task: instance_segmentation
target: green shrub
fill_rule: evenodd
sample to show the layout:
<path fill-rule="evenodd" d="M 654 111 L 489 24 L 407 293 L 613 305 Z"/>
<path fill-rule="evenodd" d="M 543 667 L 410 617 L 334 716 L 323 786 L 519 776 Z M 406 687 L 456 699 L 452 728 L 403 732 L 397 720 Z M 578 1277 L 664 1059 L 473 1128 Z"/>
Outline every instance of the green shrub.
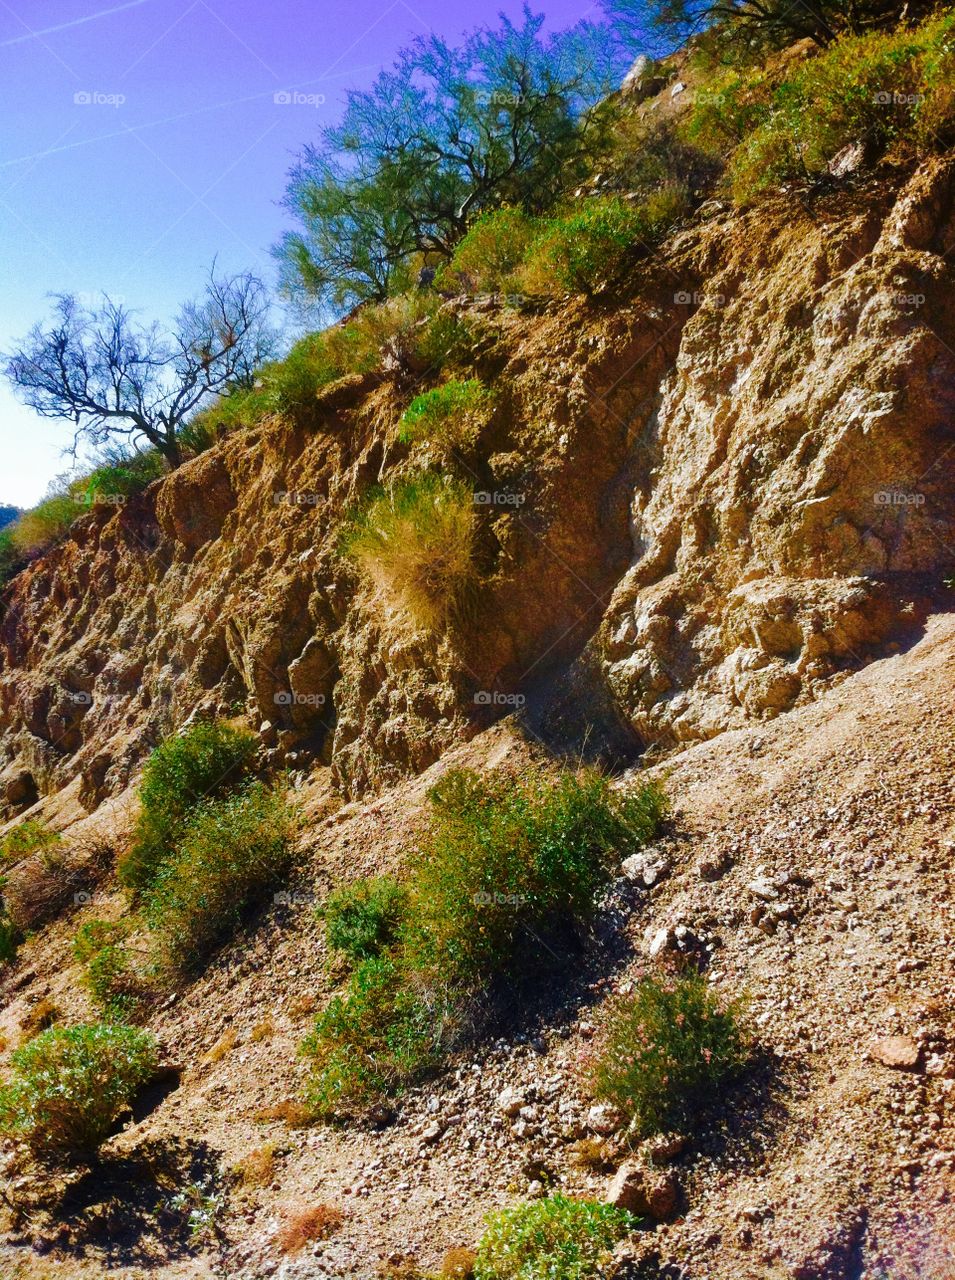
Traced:
<path fill-rule="evenodd" d="M 431 825 L 413 856 L 400 910 L 386 916 L 386 928 L 359 903 L 358 911 L 337 913 L 344 947 L 357 957 L 365 950 L 378 951 L 356 969 L 343 996 L 338 996 L 321 1016 L 302 1050 L 311 1060 L 308 1104 L 321 1115 L 345 1113 L 407 1083 L 438 1064 L 465 1025 L 480 988 L 496 974 L 517 972 L 526 938 L 557 923 L 589 914 L 615 863 L 653 836 L 666 807 L 662 794 L 650 786 L 621 797 L 597 773 L 563 774 L 554 782 L 538 774 L 518 779 L 453 770 L 430 792 Z M 343 892 L 342 907 L 351 907 L 355 890 Z"/>
<path fill-rule="evenodd" d="M 175 849 L 162 863 L 144 894 L 144 917 L 154 935 L 157 964 L 161 975 L 174 979 L 195 970 L 210 952 L 229 937 L 249 907 L 288 870 L 292 857 L 292 816 L 281 794 L 256 781 L 224 799 L 207 801 L 197 806 L 186 825 L 178 832 Z"/>
<path fill-rule="evenodd" d="M 475 1280 L 588 1280 L 598 1274 L 598 1268 L 607 1258 L 614 1245 L 639 1224 L 627 1211 L 599 1202 L 572 1199 L 562 1194 L 555 1194 L 544 1199 L 495 1213 L 487 1218 L 487 1227 L 478 1247 L 474 1272 Z"/>
<path fill-rule="evenodd" d="M 742 1067 L 747 1051 L 739 1004 L 724 1004 L 702 976 L 698 974 L 674 977 L 645 977 L 630 994 L 614 1002 L 589 1072 L 595 1096 L 612 1104 L 632 1122 L 633 1132 L 643 1135 L 684 1123 L 698 1107 L 713 1097 L 718 1085 Z"/>
<path fill-rule="evenodd" d="M 351 976 L 345 995 L 335 997 L 317 1019 L 313 1031 L 302 1044 L 302 1053 L 310 1059 L 310 1075 L 305 1097 L 309 1108 L 320 1116 L 344 1115 L 414 1080 L 440 1060 L 444 1005 L 414 984 L 400 961 L 387 953 L 363 961 Z"/>
<path fill-rule="evenodd" d="M 177 840 L 194 807 L 209 796 L 235 786 L 245 778 L 258 740 L 250 731 L 219 722 L 197 721 L 181 733 L 167 738 L 151 755 L 145 767 L 139 790 L 141 809 L 134 831 L 132 847 L 119 864 L 119 875 L 124 884 L 139 891 L 149 885 L 164 861 L 172 854 Z"/>
<path fill-rule="evenodd" d="M 3 901 L 0 896 L 0 966 L 11 964 L 15 960 L 19 943 L 21 939 L 21 932 L 11 918 Z M 0 892 L 3 888 L 5 883 L 4 879 L 0 877 Z"/>
<path fill-rule="evenodd" d="M 415 968 L 433 972 L 454 983 L 470 983 L 508 967 L 529 926 L 536 930 L 563 919 L 586 917 L 620 861 L 652 837 L 665 811 L 665 799 L 655 787 L 647 786 L 626 797 L 612 791 L 606 779 L 595 771 L 563 772 L 556 780 L 533 772 L 519 779 L 493 774 L 484 777 L 467 770 L 451 770 L 430 792 L 433 821 L 412 862 L 406 945 Z"/>
<path fill-rule="evenodd" d="M 340 888 L 331 894 L 318 912 L 325 921 L 327 941 L 330 947 L 345 954 L 354 962 L 370 959 L 378 955 L 394 943 L 405 905 L 406 894 L 402 886 L 389 877 L 377 877 Z"/>
<path fill-rule="evenodd" d="M 11 527 L 4 527 L 0 532 L 0 588 L 8 582 L 24 567 L 25 561 L 23 554 L 16 545 Z"/>
<path fill-rule="evenodd" d="M 86 967 L 82 981 L 94 1003 L 112 1020 L 126 1020 L 137 1013 L 142 1003 L 143 994 L 123 943 L 131 928 L 128 921 L 112 922 L 92 919 L 81 926 L 74 939 L 74 957 Z"/>
<path fill-rule="evenodd" d="M 85 511 L 69 493 L 56 492 L 43 500 L 35 507 L 19 516 L 13 524 L 8 527 L 10 541 L 15 552 L 27 558 L 39 556 L 64 538 L 75 520 Z"/>
<path fill-rule="evenodd" d="M 729 84 L 725 103 L 707 119 L 705 115 L 697 121 L 697 130 L 710 132 L 718 144 L 721 120 L 724 137 L 742 136 L 729 162 L 729 181 L 735 197 L 743 203 L 786 179 L 812 177 L 825 172 L 832 157 L 849 143 L 864 144 L 872 155 L 943 149 L 955 139 L 955 94 L 951 77 L 955 61 L 955 14 L 949 12 L 912 28 L 841 39 L 801 66 L 766 96 L 764 81 L 753 75 Z"/>
<path fill-rule="evenodd" d="M 595 294 L 618 284 L 627 266 L 661 238 L 689 208 L 686 189 L 675 185 L 661 188 L 640 202 L 631 202 L 615 196 L 597 197 L 583 202 L 580 208 L 564 217 L 550 220 L 530 248 L 518 280 L 524 291 L 531 293 L 572 291 Z"/>
<path fill-rule="evenodd" d="M 370 584 L 419 625 L 427 629 L 446 627 L 468 617 L 477 583 L 477 573 L 474 559 L 475 517 L 472 490 L 461 481 L 431 472 L 424 472 L 377 491 L 349 523 L 342 536 L 342 549 Z"/>
<path fill-rule="evenodd" d="M 425 367 L 424 372 L 436 373 L 445 368 L 465 368 L 472 362 L 477 347 L 482 343 L 484 336 L 482 329 L 472 317 L 466 317 L 447 307 L 441 307 L 418 330 L 415 337 L 415 351 L 419 360 Z"/>
<path fill-rule="evenodd" d="M 440 282 L 457 281 L 470 291 L 509 291 L 514 282 L 513 278 L 539 231 L 539 221 L 514 208 L 502 208 L 486 214 L 476 221 L 458 244 L 449 267 L 444 270 Z"/>
<path fill-rule="evenodd" d="M 415 397 L 403 415 L 400 424 L 400 439 L 405 443 L 424 441 L 435 442 L 445 450 L 464 450 L 473 448 L 482 429 L 490 418 L 494 405 L 494 395 L 479 379 L 465 380 L 451 379 L 442 385 Z"/>
<path fill-rule="evenodd" d="M 36 1156 L 52 1160 L 93 1155 L 112 1130 L 138 1089 L 151 1078 L 157 1063 L 156 1041 L 150 1034 L 119 1024 L 94 1023 L 66 1028 L 52 1027 L 13 1053 L 14 1076 L 0 1091 L 0 1132 L 27 1145 Z"/>
<path fill-rule="evenodd" d="M 61 834 L 48 827 L 41 819 L 32 818 L 26 820 L 8 832 L 0 842 L 0 863 L 12 863 L 36 853 L 43 853 L 54 850 L 62 841 Z"/>
<path fill-rule="evenodd" d="M 161 454 L 156 450 L 134 451 L 117 449 L 108 451 L 98 466 L 86 477 L 73 483 L 71 489 L 74 499 L 82 506 L 93 506 L 100 503 L 121 505 L 122 501 L 143 491 L 151 483 L 166 473 L 167 467 Z"/>

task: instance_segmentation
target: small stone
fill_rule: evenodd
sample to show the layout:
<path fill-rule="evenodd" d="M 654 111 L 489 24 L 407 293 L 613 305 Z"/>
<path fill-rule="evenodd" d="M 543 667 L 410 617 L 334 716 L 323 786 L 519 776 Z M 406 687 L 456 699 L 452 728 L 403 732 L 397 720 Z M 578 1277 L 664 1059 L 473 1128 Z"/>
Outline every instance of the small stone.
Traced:
<path fill-rule="evenodd" d="M 767 902 L 775 901 L 778 897 L 778 891 L 775 885 L 767 879 L 757 879 L 747 885 L 748 891 L 755 896 Z"/>
<path fill-rule="evenodd" d="M 685 1150 L 689 1142 L 685 1135 L 675 1132 L 671 1132 L 655 1136 L 643 1144 L 643 1149 L 652 1163 L 658 1166 L 663 1165 L 680 1156 Z"/>
<path fill-rule="evenodd" d="M 646 1215 L 662 1221 L 671 1216 L 676 1208 L 679 1196 L 679 1183 L 673 1171 L 662 1171 L 629 1161 L 622 1164 L 610 1184 L 605 1199 L 607 1203 L 639 1215 Z"/>
<path fill-rule="evenodd" d="M 648 955 L 652 959 L 656 958 L 666 951 L 672 949 L 675 939 L 671 930 L 667 928 L 661 928 L 656 933 L 650 943 L 648 951 Z"/>
<path fill-rule="evenodd" d="M 732 865 L 731 859 L 726 854 L 716 854 L 703 858 L 698 865 L 698 873 L 701 879 L 707 882 L 712 882 L 718 880 L 729 870 Z"/>
<path fill-rule="evenodd" d="M 623 1120 L 620 1114 L 612 1105 L 601 1103 L 591 1107 L 587 1114 L 587 1126 L 593 1132 L 602 1136 L 612 1136 L 620 1127 Z"/>
<path fill-rule="evenodd" d="M 432 1145 L 438 1142 L 444 1133 L 444 1127 L 442 1123 L 437 1120 L 428 1125 L 421 1135 L 421 1141 L 427 1145 Z"/>
<path fill-rule="evenodd" d="M 686 86 L 682 81 L 678 81 L 671 87 L 670 94 L 671 98 L 674 98 L 685 91 Z"/>
<path fill-rule="evenodd" d="M 921 1051 L 915 1040 L 908 1036 L 889 1036 L 876 1041 L 869 1050 L 869 1056 L 875 1061 L 889 1068 L 901 1070 L 914 1070 L 920 1063 Z"/>
<path fill-rule="evenodd" d="M 511 1086 L 506 1086 L 498 1096 L 497 1101 L 498 1109 L 506 1116 L 513 1118 L 518 1116 L 522 1108 L 528 1103 L 524 1094 Z"/>

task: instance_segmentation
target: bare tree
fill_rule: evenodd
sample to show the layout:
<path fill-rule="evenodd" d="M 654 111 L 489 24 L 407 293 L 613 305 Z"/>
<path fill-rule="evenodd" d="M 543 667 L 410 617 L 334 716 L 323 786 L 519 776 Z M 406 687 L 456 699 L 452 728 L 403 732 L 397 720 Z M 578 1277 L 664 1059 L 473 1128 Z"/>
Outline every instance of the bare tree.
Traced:
<path fill-rule="evenodd" d="M 70 294 L 57 295 L 51 327 L 35 326 L 16 350 L 6 355 L 6 375 L 25 402 L 43 417 L 68 419 L 76 424 L 73 451 L 83 438 L 99 447 L 116 437 L 149 442 L 174 469 L 181 461 L 179 429 L 209 398 L 252 385 L 255 369 L 276 353 L 276 335 L 268 321 L 268 297 L 262 281 L 247 272 L 219 279 L 213 265 L 201 299 L 183 305 L 169 334 L 155 324 L 142 325 L 128 309 L 105 296 L 97 307 L 85 308 Z"/>

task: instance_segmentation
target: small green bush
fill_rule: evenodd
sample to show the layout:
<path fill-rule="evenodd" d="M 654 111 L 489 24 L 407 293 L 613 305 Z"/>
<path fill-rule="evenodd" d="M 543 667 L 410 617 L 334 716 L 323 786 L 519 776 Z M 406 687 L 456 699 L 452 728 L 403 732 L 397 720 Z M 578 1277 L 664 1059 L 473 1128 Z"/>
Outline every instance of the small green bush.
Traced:
<path fill-rule="evenodd" d="M 724 1004 L 701 975 L 697 974 L 673 977 L 645 977 L 630 994 L 619 998 L 610 1008 L 607 1023 L 589 1071 L 594 1095 L 612 1104 L 632 1122 L 633 1131 L 641 1136 L 679 1125 L 711 1097 L 719 1084 L 742 1067 L 747 1051 L 739 1004 Z"/>
<path fill-rule="evenodd" d="M 0 966 L 11 964 L 15 960 L 19 943 L 21 939 L 21 932 L 11 918 L 4 902 L 0 896 Z M 0 892 L 4 888 L 5 881 L 0 877 Z"/>
<path fill-rule="evenodd" d="M 56 492 L 43 500 L 34 508 L 24 513 L 7 529 L 14 552 L 29 559 L 40 555 L 65 538 L 74 521 L 84 512 L 84 508 L 78 504 L 70 493 Z"/>
<path fill-rule="evenodd" d="M 144 894 L 144 917 L 154 936 L 157 965 L 161 977 L 176 979 L 195 970 L 211 951 L 228 938 L 249 907 L 288 870 L 292 857 L 293 818 L 281 794 L 260 783 L 252 783 L 228 797 L 199 804 L 177 836 L 175 849 L 162 863 Z"/>
<path fill-rule="evenodd" d="M 44 853 L 56 849 L 62 841 L 62 835 L 48 827 L 41 819 L 31 818 L 21 823 L 7 833 L 0 843 L 0 863 L 12 863 L 36 853 Z"/>
<path fill-rule="evenodd" d="M 178 838 L 193 809 L 205 799 L 239 784 L 247 774 L 257 743 L 256 736 L 249 731 L 220 722 L 197 721 L 181 733 L 167 738 L 151 755 L 146 765 L 140 787 L 141 811 L 136 823 L 131 849 L 119 862 L 119 878 L 129 887 L 140 891 L 151 883 L 164 861 L 173 853 Z"/>
<path fill-rule="evenodd" d="M 607 780 L 596 771 L 564 772 L 555 780 L 533 772 L 519 779 L 493 774 L 483 777 L 469 770 L 451 770 L 431 791 L 431 827 L 412 860 L 406 944 L 413 966 L 465 985 L 507 968 L 528 931 L 587 915 L 621 860 L 652 838 L 666 810 L 665 798 L 655 786 L 646 786 L 626 796 L 612 791 Z"/>
<path fill-rule="evenodd" d="M 598 1202 L 572 1199 L 562 1194 L 555 1194 L 544 1199 L 498 1212 L 488 1217 L 486 1230 L 478 1247 L 474 1271 L 475 1280 L 588 1280 L 598 1274 L 599 1265 L 606 1260 L 613 1246 L 637 1226 L 639 1221 L 626 1211 Z"/>
<path fill-rule="evenodd" d="M 619 284 L 627 266 L 661 238 L 689 208 L 686 189 L 675 185 L 661 188 L 641 202 L 630 202 L 615 196 L 591 198 L 567 216 L 550 220 L 529 250 L 518 282 L 527 293 L 572 291 L 595 294 Z"/>
<path fill-rule="evenodd" d="M 401 418 L 399 433 L 403 443 L 413 443 L 421 441 L 435 442 L 446 451 L 472 449 L 482 429 L 490 419 L 494 405 L 494 394 L 479 379 L 451 379 L 442 385 L 415 397 Z"/>
<path fill-rule="evenodd" d="M 539 221 L 514 208 L 503 208 L 485 214 L 475 222 L 458 244 L 449 267 L 445 269 L 439 282 L 457 281 L 470 291 L 510 291 L 514 283 L 514 274 L 520 266 L 540 229 Z"/>
<path fill-rule="evenodd" d="M 351 520 L 342 535 L 341 548 L 370 584 L 424 629 L 447 627 L 469 617 L 477 582 L 474 549 L 476 520 L 471 487 L 451 477 L 425 471 L 376 492 Z"/>
<path fill-rule="evenodd" d="M 0 1089 L 0 1132 L 27 1145 L 36 1156 L 52 1161 L 92 1155 L 107 1137 L 137 1091 L 153 1074 L 158 1060 L 155 1039 L 146 1032 L 119 1024 L 93 1023 L 65 1028 L 53 1026 L 13 1053 L 14 1074 L 10 1082 Z"/>
<path fill-rule="evenodd" d="M 142 1003 L 143 994 L 123 944 L 130 930 L 129 921 L 115 921 L 91 920 L 81 926 L 74 939 L 74 957 L 86 967 L 82 981 L 93 1001 L 111 1021 L 124 1021 L 130 1019 L 138 1012 Z"/>
<path fill-rule="evenodd" d="M 4 586 L 24 567 L 25 561 L 24 555 L 16 545 L 11 527 L 4 527 L 0 532 L 0 587 Z"/>
<path fill-rule="evenodd" d="M 465 368 L 472 363 L 476 350 L 485 338 L 484 330 L 473 318 L 464 316 L 447 307 L 438 310 L 420 327 L 415 336 L 415 352 L 420 362 L 425 366 L 423 372 L 434 374 L 445 368 Z"/>
<path fill-rule="evenodd" d="M 121 505 L 123 501 L 143 491 L 151 483 L 166 473 L 167 467 L 161 454 L 156 450 L 131 451 L 127 450 L 111 450 L 105 455 L 100 463 L 87 477 L 74 483 L 72 490 L 74 498 L 80 505 L 93 506 L 101 503 Z"/>
<path fill-rule="evenodd" d="M 334 891 L 320 909 L 319 914 L 325 920 L 327 941 L 330 947 L 345 954 L 354 962 L 376 957 L 395 942 L 407 895 L 402 886 L 389 877 L 378 877 L 361 881 Z"/>
<path fill-rule="evenodd" d="M 387 953 L 362 962 L 352 975 L 344 995 L 335 997 L 317 1019 L 313 1031 L 302 1044 L 302 1053 L 310 1059 L 310 1075 L 305 1096 L 308 1107 L 319 1116 L 343 1115 L 415 1080 L 440 1060 L 444 1008 L 441 1002 L 416 986 L 400 961 Z"/>

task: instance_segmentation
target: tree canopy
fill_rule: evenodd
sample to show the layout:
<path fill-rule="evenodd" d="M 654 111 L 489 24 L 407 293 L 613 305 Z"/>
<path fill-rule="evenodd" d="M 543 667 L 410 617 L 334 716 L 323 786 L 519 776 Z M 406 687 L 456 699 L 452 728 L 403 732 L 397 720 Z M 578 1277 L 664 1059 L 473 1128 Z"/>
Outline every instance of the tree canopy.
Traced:
<path fill-rule="evenodd" d="M 546 39 L 542 34 L 543 17 L 526 10 L 519 25 L 502 16 L 499 30 L 479 29 L 454 48 L 437 36 L 422 37 L 400 53 L 393 68 L 380 74 L 370 89 L 349 92 L 342 122 L 325 130 L 316 144 L 307 147 L 291 173 L 285 203 L 303 229 L 288 233 L 276 248 L 286 290 L 339 310 L 360 301 L 384 299 L 417 255 L 447 257 L 480 213 L 511 203 L 534 213 L 549 207 L 567 186 L 584 176 L 599 123 L 598 104 L 617 83 L 622 67 L 603 29 L 585 23 Z"/>

